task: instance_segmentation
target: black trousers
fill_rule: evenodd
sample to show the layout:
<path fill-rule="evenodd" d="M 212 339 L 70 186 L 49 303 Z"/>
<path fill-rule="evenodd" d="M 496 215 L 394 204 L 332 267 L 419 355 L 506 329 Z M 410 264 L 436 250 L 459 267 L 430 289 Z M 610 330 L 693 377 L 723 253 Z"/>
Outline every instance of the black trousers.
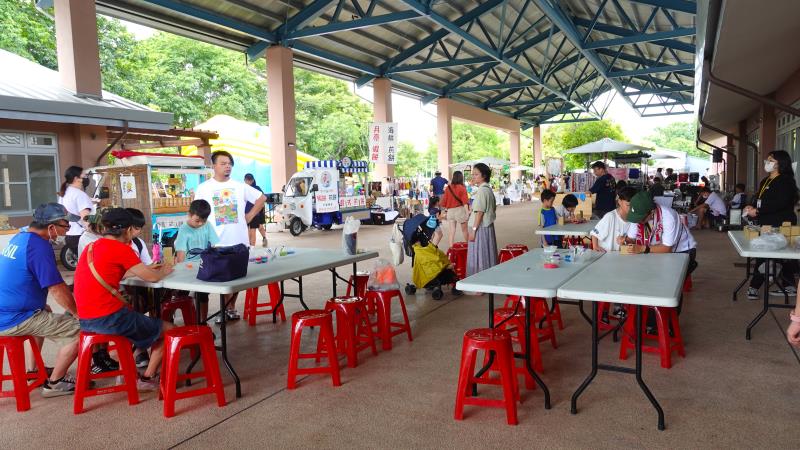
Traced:
<path fill-rule="evenodd" d="M 798 271 L 798 265 L 797 260 L 780 260 L 782 268 L 780 272 L 779 276 L 784 287 L 795 287 L 795 276 Z M 767 261 L 763 259 L 756 259 L 756 267 L 751 278 L 750 287 L 758 290 L 764 282 L 764 276 L 758 269 Z"/>

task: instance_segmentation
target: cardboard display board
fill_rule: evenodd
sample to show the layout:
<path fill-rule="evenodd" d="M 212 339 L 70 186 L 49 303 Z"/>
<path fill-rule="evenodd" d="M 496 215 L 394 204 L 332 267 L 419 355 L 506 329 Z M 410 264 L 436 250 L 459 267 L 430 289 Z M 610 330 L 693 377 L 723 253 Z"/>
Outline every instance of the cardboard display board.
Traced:
<path fill-rule="evenodd" d="M 564 197 L 567 195 L 571 194 L 576 196 L 578 200 L 578 206 L 576 207 L 575 214 L 577 215 L 579 211 L 583 212 L 583 216 L 587 219 L 591 218 L 592 214 L 592 203 L 593 201 L 591 193 L 577 192 L 571 193 L 560 193 L 556 194 L 553 205 L 556 206 L 561 205 Z"/>

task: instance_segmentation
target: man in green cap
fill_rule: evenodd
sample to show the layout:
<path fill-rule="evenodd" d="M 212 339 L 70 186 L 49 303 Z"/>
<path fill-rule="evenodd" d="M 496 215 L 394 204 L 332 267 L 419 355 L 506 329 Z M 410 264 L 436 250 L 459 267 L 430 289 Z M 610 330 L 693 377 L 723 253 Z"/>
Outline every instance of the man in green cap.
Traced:
<path fill-rule="evenodd" d="M 689 274 L 696 268 L 696 242 L 686 226 L 681 221 L 675 210 L 654 203 L 652 197 L 646 192 L 639 192 L 630 200 L 630 209 L 627 216 L 627 221 L 635 225 L 629 228 L 627 236 L 621 239 L 620 243 L 635 244 L 635 253 L 686 253 L 690 255 Z"/>

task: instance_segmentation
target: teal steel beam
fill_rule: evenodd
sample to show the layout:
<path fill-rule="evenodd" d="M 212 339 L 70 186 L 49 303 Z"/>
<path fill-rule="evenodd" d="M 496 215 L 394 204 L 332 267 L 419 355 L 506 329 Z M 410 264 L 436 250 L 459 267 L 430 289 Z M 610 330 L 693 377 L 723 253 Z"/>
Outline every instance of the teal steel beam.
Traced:
<path fill-rule="evenodd" d="M 679 64 L 677 65 L 659 66 L 633 70 L 609 72 L 607 75 L 608 78 L 619 78 L 633 76 L 637 76 L 668 72 L 676 72 L 694 70 L 694 64 Z"/>
<path fill-rule="evenodd" d="M 657 7 L 683 12 L 689 14 L 696 14 L 697 10 L 697 4 L 694 2 L 682 0 L 630 0 L 635 3 L 645 4 Z"/>
<path fill-rule="evenodd" d="M 492 105 L 495 107 L 524 106 L 535 106 L 564 101 L 553 95 L 549 95 L 541 99 L 533 100 L 524 100 L 505 102 L 499 102 Z"/>
<path fill-rule="evenodd" d="M 602 23 L 594 23 L 594 30 L 619 36 L 627 37 L 639 34 L 639 32 L 625 28 Z M 694 44 L 685 43 L 674 39 L 667 39 L 659 41 L 655 44 L 669 48 L 693 54 L 695 53 L 696 49 Z M 592 22 L 581 18 L 573 17 L 572 21 L 575 25 L 588 28 L 588 27 L 592 26 Z"/>
<path fill-rule="evenodd" d="M 427 14 L 428 19 L 433 21 L 445 29 L 459 36 L 484 53 L 502 64 L 507 66 L 527 78 L 532 82 L 540 86 L 549 93 L 554 94 L 584 111 L 588 112 L 588 108 L 580 103 L 572 100 L 564 93 L 559 90 L 548 85 L 539 77 L 534 74 L 531 70 L 525 68 L 492 48 L 447 19 L 433 11 L 427 6 L 414 0 L 401 0 L 408 6 L 421 14 Z"/>
<path fill-rule="evenodd" d="M 420 17 L 420 14 L 414 11 L 401 11 L 377 16 L 367 17 L 350 21 L 329 23 L 329 24 L 316 27 L 310 27 L 293 31 L 287 35 L 287 39 L 291 40 L 324 35 L 345 31 L 350 31 L 375 26 L 388 24 L 401 21 L 405 21 Z"/>
<path fill-rule="evenodd" d="M 458 66 L 486 63 L 494 60 L 490 57 L 486 56 L 484 57 L 477 57 L 451 60 L 447 61 L 439 61 L 412 65 L 398 66 L 388 70 L 386 73 L 388 74 L 406 72 L 410 72 Z"/>
<path fill-rule="evenodd" d="M 656 42 L 681 37 L 696 35 L 696 28 L 680 28 L 668 31 L 649 33 L 634 34 L 629 36 L 590 42 L 583 46 L 588 49 L 594 49 L 605 48 L 623 45 L 639 43 Z"/>
<path fill-rule="evenodd" d="M 256 26 L 245 23 L 230 17 L 224 16 L 208 10 L 172 0 L 143 0 L 144 2 L 174 11 L 201 21 L 226 28 L 266 42 L 267 44 L 276 42 L 277 38 L 275 34 Z"/>
<path fill-rule="evenodd" d="M 634 86 L 627 86 L 639 89 L 635 92 L 626 91 L 624 95 L 628 96 L 649 95 L 655 95 L 672 93 L 685 92 L 693 92 L 693 86 L 688 86 L 672 88 L 663 88 L 659 89 L 655 88 L 641 88 Z"/>

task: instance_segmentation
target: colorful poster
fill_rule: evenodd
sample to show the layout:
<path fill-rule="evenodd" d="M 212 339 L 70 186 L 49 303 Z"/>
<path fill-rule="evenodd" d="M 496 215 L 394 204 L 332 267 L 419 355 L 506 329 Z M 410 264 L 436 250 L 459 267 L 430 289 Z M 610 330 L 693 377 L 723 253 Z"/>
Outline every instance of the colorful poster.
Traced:
<path fill-rule="evenodd" d="M 136 186 L 136 181 L 134 176 L 130 175 L 120 175 L 120 186 L 122 194 L 122 199 L 134 199 L 137 197 Z"/>
<path fill-rule="evenodd" d="M 317 213 L 335 212 L 339 210 L 339 201 L 338 188 L 339 174 L 337 169 L 321 169 L 319 178 L 318 189 L 315 193 L 315 197 L 316 205 L 315 209 Z"/>
<path fill-rule="evenodd" d="M 373 163 L 391 164 L 392 165 L 396 164 L 397 155 L 398 139 L 397 131 L 398 131 L 397 123 L 393 122 L 389 123 L 379 122 L 375 122 L 370 124 L 369 133 L 369 161 Z"/>
<path fill-rule="evenodd" d="M 238 207 L 235 189 L 229 189 L 227 188 L 216 191 L 214 191 L 212 199 L 216 226 L 219 226 L 238 223 Z"/>

